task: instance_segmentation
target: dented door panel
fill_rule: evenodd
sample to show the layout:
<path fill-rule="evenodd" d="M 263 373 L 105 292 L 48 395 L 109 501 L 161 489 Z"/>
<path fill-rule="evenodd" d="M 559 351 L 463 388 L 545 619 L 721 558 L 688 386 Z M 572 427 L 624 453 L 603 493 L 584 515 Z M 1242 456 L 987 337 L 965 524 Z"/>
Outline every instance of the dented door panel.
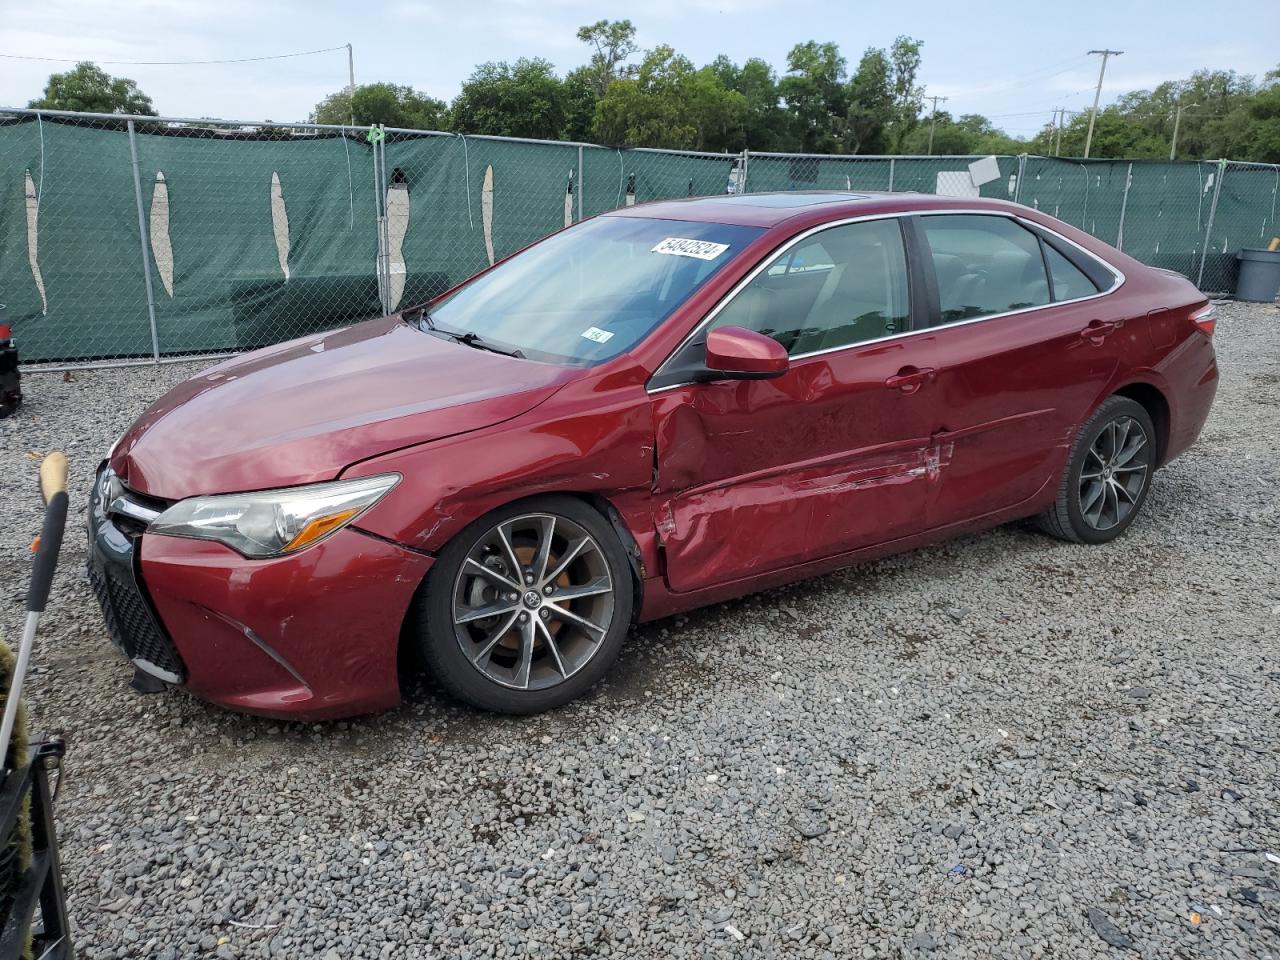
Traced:
<path fill-rule="evenodd" d="M 923 527 L 929 493 L 947 456 L 930 431 L 934 417 L 927 388 L 909 395 L 884 383 L 910 361 L 909 340 L 835 352 L 799 360 L 787 374 L 775 380 L 719 382 L 678 387 L 653 395 L 657 454 L 655 481 L 657 534 L 662 547 L 668 584 L 673 591 L 693 590 L 900 537 Z"/>
<path fill-rule="evenodd" d="M 918 337 L 928 365 L 935 367 L 939 437 L 951 443 L 954 452 L 930 509 L 930 524 L 935 526 L 962 521 L 1025 502 L 1032 506 L 1058 476 L 1075 433 L 1115 371 L 1125 346 L 1138 330 L 1124 324 L 1098 344 L 1081 335 L 1100 308 L 1097 302 L 1064 304 L 1039 311 L 940 328 Z"/>

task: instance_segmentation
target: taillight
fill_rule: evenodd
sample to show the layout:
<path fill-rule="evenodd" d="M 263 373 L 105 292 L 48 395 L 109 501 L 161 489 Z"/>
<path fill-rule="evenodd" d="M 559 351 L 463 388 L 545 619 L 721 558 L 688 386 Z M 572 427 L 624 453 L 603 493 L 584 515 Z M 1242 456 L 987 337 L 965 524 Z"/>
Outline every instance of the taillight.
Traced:
<path fill-rule="evenodd" d="M 1192 315 L 1193 322 L 1208 336 L 1212 337 L 1215 331 L 1217 318 L 1216 313 L 1216 307 L 1212 303 Z"/>

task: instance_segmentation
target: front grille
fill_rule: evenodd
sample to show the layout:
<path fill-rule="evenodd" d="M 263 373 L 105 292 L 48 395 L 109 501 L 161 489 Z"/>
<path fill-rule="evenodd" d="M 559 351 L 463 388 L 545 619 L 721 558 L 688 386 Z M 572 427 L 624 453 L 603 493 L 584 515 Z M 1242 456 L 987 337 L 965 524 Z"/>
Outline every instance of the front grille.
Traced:
<path fill-rule="evenodd" d="M 178 653 L 156 623 L 146 601 L 133 581 L 118 575 L 109 568 L 101 569 L 91 563 L 89 567 L 89 578 L 103 611 L 106 624 L 114 642 L 133 660 L 141 659 L 181 679 L 185 673 L 184 666 Z"/>

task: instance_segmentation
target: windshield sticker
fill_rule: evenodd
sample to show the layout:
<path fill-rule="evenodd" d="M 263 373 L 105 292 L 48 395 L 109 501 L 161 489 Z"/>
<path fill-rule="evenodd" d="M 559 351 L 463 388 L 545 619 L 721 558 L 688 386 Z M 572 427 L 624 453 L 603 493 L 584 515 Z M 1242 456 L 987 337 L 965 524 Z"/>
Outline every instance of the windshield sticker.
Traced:
<path fill-rule="evenodd" d="M 653 248 L 651 252 L 669 255 L 684 256 L 707 261 L 713 261 L 730 248 L 728 244 L 681 238 L 670 237 L 664 239 Z"/>
<path fill-rule="evenodd" d="M 597 343 L 605 343 L 614 336 L 613 332 L 603 330 L 593 326 L 582 332 L 581 337 Z"/>

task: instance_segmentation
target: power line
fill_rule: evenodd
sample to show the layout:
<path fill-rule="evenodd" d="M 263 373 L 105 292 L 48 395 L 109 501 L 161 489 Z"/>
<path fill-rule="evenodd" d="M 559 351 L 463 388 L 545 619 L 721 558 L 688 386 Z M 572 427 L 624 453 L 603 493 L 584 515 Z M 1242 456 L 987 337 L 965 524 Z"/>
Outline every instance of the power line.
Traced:
<path fill-rule="evenodd" d="M 94 60 L 90 61 L 98 64 L 122 66 L 173 66 L 230 64 L 267 61 L 307 56 L 349 49 L 347 44 L 334 47 L 291 53 L 253 57 L 224 59 L 204 60 L 153 61 L 141 60 Z M 84 62 L 90 58 L 60 58 L 0 53 L 0 58 L 16 60 L 66 63 L 77 63 Z"/>

